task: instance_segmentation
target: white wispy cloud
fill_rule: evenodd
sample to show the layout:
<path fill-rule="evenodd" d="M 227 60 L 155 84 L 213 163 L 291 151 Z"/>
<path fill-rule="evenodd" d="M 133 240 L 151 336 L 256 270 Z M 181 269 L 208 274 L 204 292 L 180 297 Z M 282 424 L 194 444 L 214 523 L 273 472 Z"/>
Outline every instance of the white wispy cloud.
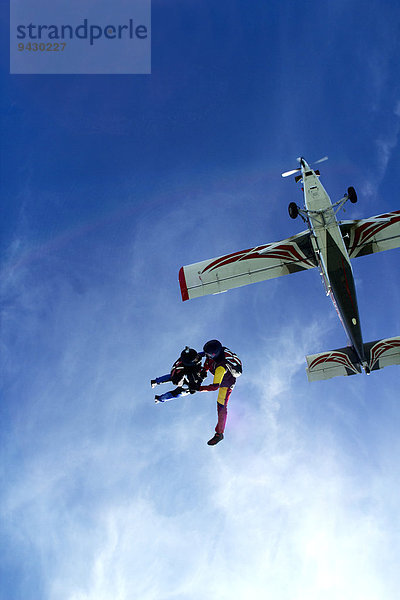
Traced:
<path fill-rule="evenodd" d="M 97 393 L 110 374 L 103 351 L 95 370 L 104 373 L 100 381 L 87 385 L 79 400 L 83 411 L 77 415 L 62 402 L 63 414 L 58 419 L 50 403 L 56 399 L 49 394 L 37 413 L 38 396 L 26 413 L 27 423 L 20 422 L 18 446 L 26 458 L 17 467 L 3 494 L 2 514 L 8 533 L 14 532 L 14 549 L 30 547 L 37 560 L 48 599 L 63 600 L 198 599 L 210 594 L 222 599 L 264 598 L 266 593 L 281 600 L 318 598 L 364 600 L 395 599 L 391 586 L 398 576 L 382 559 L 397 537 L 385 512 L 387 499 L 398 493 L 398 482 L 389 487 L 387 476 L 379 464 L 362 466 L 363 477 L 354 477 L 352 460 L 341 448 L 338 434 L 329 426 L 329 402 L 326 419 L 303 419 L 307 396 L 295 390 L 299 377 L 304 378 L 304 354 L 308 346 L 323 343 L 325 331 L 315 322 L 304 328 L 285 327 L 273 344 L 258 348 L 232 395 L 226 440 L 216 448 L 208 448 L 200 434 L 210 417 L 215 418 L 215 399 L 205 395 L 157 408 L 140 396 L 152 394 L 147 386 L 132 395 L 132 412 L 127 412 L 125 395 L 118 390 L 108 397 Z"/>
<path fill-rule="evenodd" d="M 390 161 L 399 144 L 400 126 L 400 111 L 399 109 L 400 103 L 398 99 L 390 115 L 383 114 L 384 119 L 383 131 L 375 140 L 376 166 L 362 185 L 361 189 L 363 194 L 367 197 L 376 196 L 380 184 L 384 178 Z"/>

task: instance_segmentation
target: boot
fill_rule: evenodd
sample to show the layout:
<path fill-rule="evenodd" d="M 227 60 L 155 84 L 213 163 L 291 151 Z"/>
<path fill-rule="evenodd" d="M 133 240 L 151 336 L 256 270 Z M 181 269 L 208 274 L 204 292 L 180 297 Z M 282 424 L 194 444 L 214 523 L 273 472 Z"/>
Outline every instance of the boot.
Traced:
<path fill-rule="evenodd" d="M 221 441 L 223 440 L 224 436 L 222 433 L 215 433 L 215 435 L 206 443 L 209 445 L 215 445 Z"/>

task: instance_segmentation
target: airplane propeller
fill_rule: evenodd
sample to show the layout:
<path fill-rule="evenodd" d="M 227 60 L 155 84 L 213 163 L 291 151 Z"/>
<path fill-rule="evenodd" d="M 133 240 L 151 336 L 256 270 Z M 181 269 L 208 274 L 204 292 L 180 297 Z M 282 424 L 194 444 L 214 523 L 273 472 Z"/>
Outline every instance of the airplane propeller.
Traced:
<path fill-rule="evenodd" d="M 298 168 L 282 173 L 282 177 L 287 177 L 301 171 L 301 168 Z M 318 164 L 328 160 L 328 156 L 326 156 L 318 160 L 311 164 Z M 300 162 L 301 158 L 299 157 L 298 156 L 297 161 Z"/>
<path fill-rule="evenodd" d="M 328 156 L 326 156 L 314 162 L 313 164 L 318 164 L 323 162 L 327 160 L 328 160 Z"/>
<path fill-rule="evenodd" d="M 285 172 L 281 174 L 282 177 L 286 177 L 294 174 L 300 171 L 302 169 L 298 168 L 296 169 L 295 169 Z"/>

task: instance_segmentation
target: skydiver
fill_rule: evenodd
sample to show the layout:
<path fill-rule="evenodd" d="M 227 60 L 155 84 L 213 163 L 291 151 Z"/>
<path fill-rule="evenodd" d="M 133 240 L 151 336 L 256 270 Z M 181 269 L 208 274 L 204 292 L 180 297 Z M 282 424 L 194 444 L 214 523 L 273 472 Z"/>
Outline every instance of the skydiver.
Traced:
<path fill-rule="evenodd" d="M 217 340 L 210 340 L 205 344 L 203 349 L 206 356 L 206 360 L 204 364 L 204 369 L 211 372 L 214 376 L 213 384 L 207 385 L 200 385 L 199 391 L 213 391 L 218 390 L 217 403 L 217 409 L 218 421 L 215 430 L 215 435 L 206 443 L 209 445 L 214 445 L 218 443 L 223 439 L 227 416 L 227 407 L 230 396 L 237 379 L 242 373 L 242 365 L 240 359 L 231 351 L 225 347 Z"/>
<path fill-rule="evenodd" d="M 173 390 L 160 395 L 155 395 L 155 402 L 165 402 L 177 397 L 192 394 L 198 391 L 203 380 L 206 376 L 207 372 L 202 365 L 202 358 L 205 353 L 199 353 L 194 349 L 186 346 L 178 358 L 173 365 L 170 373 L 159 377 L 151 381 L 152 388 L 162 383 L 171 382 L 178 387 Z"/>

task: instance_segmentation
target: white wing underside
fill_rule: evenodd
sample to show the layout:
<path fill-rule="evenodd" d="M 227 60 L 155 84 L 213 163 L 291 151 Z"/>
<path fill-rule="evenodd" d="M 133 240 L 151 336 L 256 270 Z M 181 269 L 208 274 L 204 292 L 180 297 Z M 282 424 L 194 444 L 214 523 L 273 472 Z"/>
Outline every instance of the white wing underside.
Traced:
<path fill-rule="evenodd" d="M 306 231 L 279 242 L 259 246 L 238 252 L 192 264 L 181 268 L 179 278 L 183 301 L 204 295 L 221 293 L 230 289 L 304 270 L 313 268 L 317 265 L 310 239 L 310 233 Z"/>
<path fill-rule="evenodd" d="M 395 211 L 366 219 L 341 221 L 340 227 L 350 258 L 354 258 L 368 254 L 375 253 L 400 247 L 400 211 Z"/>

